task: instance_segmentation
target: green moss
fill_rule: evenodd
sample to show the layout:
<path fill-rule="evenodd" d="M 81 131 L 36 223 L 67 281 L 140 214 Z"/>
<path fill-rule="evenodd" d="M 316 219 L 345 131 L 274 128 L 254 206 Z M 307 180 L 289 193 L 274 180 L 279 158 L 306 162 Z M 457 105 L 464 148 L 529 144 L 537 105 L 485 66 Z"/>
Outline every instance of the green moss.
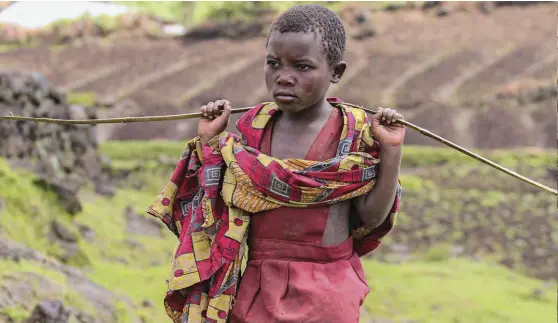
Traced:
<path fill-rule="evenodd" d="M 0 314 L 4 314 L 16 323 L 24 322 L 29 316 L 30 313 L 22 307 L 20 306 L 10 306 L 12 307 L 8 307 L 0 309 Z"/>
<path fill-rule="evenodd" d="M 72 104 L 86 106 L 90 107 L 95 106 L 96 100 L 96 98 L 95 93 L 89 92 L 68 92 L 67 95 L 67 103 Z"/>
<path fill-rule="evenodd" d="M 3 231 L 9 236 L 22 242 L 28 246 L 52 256 L 60 256 L 61 250 L 57 245 L 53 244 L 48 241 L 48 235 L 50 228 L 50 224 L 55 213 L 58 220 L 66 223 L 70 223 L 71 217 L 58 203 L 54 193 L 43 191 L 33 184 L 34 176 L 28 172 L 11 170 L 5 160 L 0 158 L 0 181 L 2 184 L 0 187 L 0 194 L 5 200 L 4 208 L 0 212 L 0 224 L 4 229 Z"/>
<path fill-rule="evenodd" d="M 0 271 L 1 275 L 6 275 L 11 273 L 24 272 L 29 272 L 38 274 L 42 277 L 54 282 L 64 285 L 66 284 L 66 279 L 64 275 L 56 271 L 48 269 L 43 267 L 39 264 L 35 262 L 24 260 L 17 262 L 12 262 L 1 258 L 0 263 Z"/>

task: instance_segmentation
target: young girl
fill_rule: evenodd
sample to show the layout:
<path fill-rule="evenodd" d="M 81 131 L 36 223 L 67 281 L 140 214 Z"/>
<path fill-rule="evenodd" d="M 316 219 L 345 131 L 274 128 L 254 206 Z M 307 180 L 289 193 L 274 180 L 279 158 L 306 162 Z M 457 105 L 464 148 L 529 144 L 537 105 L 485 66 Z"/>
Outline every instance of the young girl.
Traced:
<path fill-rule="evenodd" d="M 266 46 L 265 82 L 274 102 L 258 105 L 242 116 L 236 125 L 241 136 L 224 132 L 231 114 L 231 104 L 223 99 L 203 106 L 197 137 L 190 142 L 170 181 L 147 211 L 162 219 L 180 240 L 168 281 L 169 289 L 165 301 L 167 312 L 174 322 L 332 322 L 358 322 L 360 309 L 369 289 L 359 257 L 374 250 L 393 227 L 401 193 L 398 179 L 405 128 L 395 122 L 403 117 L 394 110 L 380 108 L 370 121 L 362 110 L 335 98 L 325 98 L 329 85 L 340 81 L 347 66 L 343 60 L 345 37 L 343 24 L 333 12 L 318 5 L 298 5 L 283 13 L 272 26 Z M 240 268 L 245 247 L 249 248 L 248 262 L 240 284 Z"/>

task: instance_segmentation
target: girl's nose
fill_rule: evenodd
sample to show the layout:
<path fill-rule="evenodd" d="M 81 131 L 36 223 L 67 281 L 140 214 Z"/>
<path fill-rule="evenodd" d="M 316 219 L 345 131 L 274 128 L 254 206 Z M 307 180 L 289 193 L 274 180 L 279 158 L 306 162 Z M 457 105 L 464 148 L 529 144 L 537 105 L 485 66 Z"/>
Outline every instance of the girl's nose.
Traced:
<path fill-rule="evenodd" d="M 295 84 L 295 82 L 294 77 L 293 77 L 288 73 L 280 73 L 276 81 L 278 85 L 285 86 L 291 86 Z"/>

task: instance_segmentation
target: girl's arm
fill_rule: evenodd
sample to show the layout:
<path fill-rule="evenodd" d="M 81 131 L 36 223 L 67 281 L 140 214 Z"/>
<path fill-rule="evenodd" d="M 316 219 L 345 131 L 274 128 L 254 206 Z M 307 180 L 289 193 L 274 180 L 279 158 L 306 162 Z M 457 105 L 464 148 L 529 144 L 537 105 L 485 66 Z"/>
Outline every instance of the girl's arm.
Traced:
<path fill-rule="evenodd" d="M 399 184 L 398 179 L 400 171 L 401 157 L 401 146 L 396 147 L 387 147 L 381 150 L 380 156 L 379 173 L 374 186 L 370 193 L 354 199 L 353 202 L 356 209 L 361 220 L 368 229 L 375 229 L 386 220 L 391 211 Z"/>

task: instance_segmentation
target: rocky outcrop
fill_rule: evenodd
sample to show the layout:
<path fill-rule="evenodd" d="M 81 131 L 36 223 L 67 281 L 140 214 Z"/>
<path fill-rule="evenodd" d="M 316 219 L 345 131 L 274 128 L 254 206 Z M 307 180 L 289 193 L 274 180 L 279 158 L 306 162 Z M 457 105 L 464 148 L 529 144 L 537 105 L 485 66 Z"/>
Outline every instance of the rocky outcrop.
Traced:
<path fill-rule="evenodd" d="M 51 301 L 44 301 L 39 303 L 35 308 L 32 313 L 30 318 L 25 323 L 67 323 L 69 320 L 70 314 L 69 310 L 65 308 L 63 303 L 59 300 L 53 300 Z"/>
<path fill-rule="evenodd" d="M 101 168 L 99 158 L 96 151 L 97 145 L 94 126 L 88 125 L 66 125 L 49 123 L 22 121 L 2 121 L 0 125 L 0 156 L 15 160 L 36 160 L 36 170 L 48 177 L 63 180 L 73 180 L 81 183 L 86 179 L 95 179 L 99 177 Z M 0 72 L 0 114 L 41 118 L 74 119 L 96 119 L 96 113 L 92 108 L 67 104 L 64 93 L 57 91 L 40 73 Z"/>
<path fill-rule="evenodd" d="M 130 299 L 116 294 L 90 281 L 84 273 L 76 269 L 46 257 L 38 252 L 10 239 L 0 236 L 0 260 L 31 263 L 39 271 L 47 271 L 56 272 L 62 277 L 63 281 L 49 279 L 50 275 L 42 275 L 32 272 L 0 272 L 0 313 L 3 308 L 20 307 L 32 313 L 26 323 L 52 323 L 81 322 L 109 323 L 117 322 L 120 315 L 116 305 L 120 303 L 130 310 L 128 314 L 132 322 L 140 322 L 139 318 L 132 312 L 134 305 Z M 72 308 L 67 302 L 68 298 L 76 297 L 80 296 L 82 302 L 87 303 L 89 312 L 85 313 L 80 309 Z M 74 294 L 67 294 L 70 290 Z"/>
<path fill-rule="evenodd" d="M 13 165 L 26 167 L 34 171 L 39 175 L 35 183 L 39 186 L 53 191 L 60 199 L 62 204 L 71 215 L 81 211 L 81 205 L 76 195 L 79 187 L 89 181 L 99 182 L 101 175 L 101 163 L 98 155 L 95 129 L 95 125 L 77 125 L 22 121 L 1 121 L 0 126 L 0 156 L 6 158 L 11 161 Z M 28 117 L 64 119 L 96 119 L 96 114 L 93 108 L 67 104 L 65 94 L 59 91 L 54 87 L 39 73 L 4 72 L 0 72 L 0 113 L 4 115 L 14 115 Z"/>

